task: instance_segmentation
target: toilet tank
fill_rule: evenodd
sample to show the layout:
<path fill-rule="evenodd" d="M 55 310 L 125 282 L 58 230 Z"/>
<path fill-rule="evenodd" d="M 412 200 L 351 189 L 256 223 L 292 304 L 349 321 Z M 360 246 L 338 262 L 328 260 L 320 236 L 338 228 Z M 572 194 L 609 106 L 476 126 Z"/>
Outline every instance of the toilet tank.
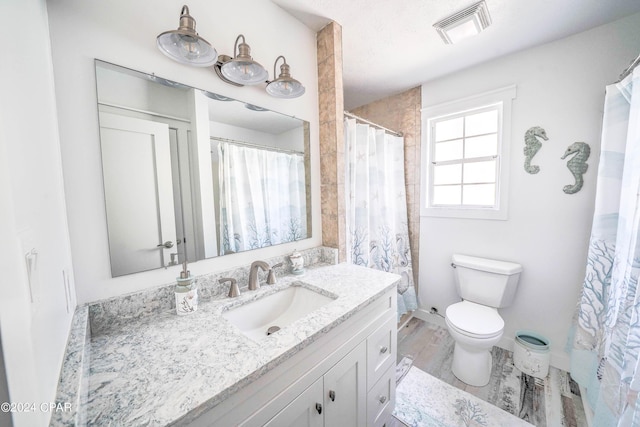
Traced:
<path fill-rule="evenodd" d="M 516 292 L 520 274 L 522 270 L 522 266 L 516 263 L 456 254 L 451 257 L 458 295 L 465 300 L 492 307 L 499 308 L 505 307 L 511 304 Z"/>

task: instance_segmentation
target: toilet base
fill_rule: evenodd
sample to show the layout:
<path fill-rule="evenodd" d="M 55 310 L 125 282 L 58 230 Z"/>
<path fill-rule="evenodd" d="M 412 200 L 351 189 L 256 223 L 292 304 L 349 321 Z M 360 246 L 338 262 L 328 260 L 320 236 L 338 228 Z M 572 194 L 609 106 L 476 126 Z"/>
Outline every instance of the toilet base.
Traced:
<path fill-rule="evenodd" d="M 461 344 L 456 341 L 454 349 L 454 354 L 452 366 L 452 372 L 459 380 L 469 385 L 480 387 L 487 385 L 490 379 L 492 368 L 492 356 L 489 350 L 483 349 L 470 348 Z"/>

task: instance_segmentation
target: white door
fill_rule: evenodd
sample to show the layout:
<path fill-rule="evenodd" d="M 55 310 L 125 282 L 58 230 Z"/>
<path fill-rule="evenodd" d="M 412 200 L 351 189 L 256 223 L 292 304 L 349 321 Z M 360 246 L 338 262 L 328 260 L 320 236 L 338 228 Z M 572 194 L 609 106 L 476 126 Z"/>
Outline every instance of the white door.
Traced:
<path fill-rule="evenodd" d="M 324 401 L 326 405 L 325 426 L 366 427 L 367 382 L 366 369 L 366 342 L 362 342 L 328 371 L 324 376 Z"/>
<path fill-rule="evenodd" d="M 170 148 L 168 125 L 141 119 L 100 112 L 100 128 L 106 208 L 112 276 L 116 276 L 163 267 L 170 262 L 170 254 L 176 252 L 176 235 L 172 183 Z"/>

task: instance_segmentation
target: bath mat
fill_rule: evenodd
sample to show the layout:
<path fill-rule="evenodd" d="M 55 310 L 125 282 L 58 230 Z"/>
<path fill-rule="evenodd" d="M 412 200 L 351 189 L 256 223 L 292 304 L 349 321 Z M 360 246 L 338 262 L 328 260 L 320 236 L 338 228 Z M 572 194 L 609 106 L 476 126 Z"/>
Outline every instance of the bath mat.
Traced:
<path fill-rule="evenodd" d="M 396 385 L 399 384 L 402 379 L 408 372 L 412 365 L 413 361 L 413 359 L 409 357 L 403 357 L 401 361 L 396 365 Z"/>
<path fill-rule="evenodd" d="M 411 427 L 474 427 L 485 426 L 490 427 L 497 426 L 524 427 L 533 425 L 525 421 L 442 381 L 413 366 L 412 366 L 397 388 L 396 393 L 396 404 L 393 415 Z"/>

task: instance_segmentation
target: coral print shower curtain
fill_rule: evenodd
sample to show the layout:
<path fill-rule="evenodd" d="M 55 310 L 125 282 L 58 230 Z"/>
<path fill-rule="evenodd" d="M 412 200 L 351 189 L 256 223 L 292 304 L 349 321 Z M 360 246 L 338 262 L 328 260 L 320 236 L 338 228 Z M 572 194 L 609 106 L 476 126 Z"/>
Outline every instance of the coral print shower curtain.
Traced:
<path fill-rule="evenodd" d="M 364 124 L 358 124 L 354 119 L 345 119 L 346 164 L 347 256 L 348 262 L 402 275 L 402 279 L 398 289 L 398 317 L 407 312 L 418 308 L 413 278 L 408 231 L 408 222 L 404 173 L 404 147 L 403 138 L 394 136 Z"/>
<path fill-rule="evenodd" d="M 219 146 L 220 170 L 220 214 L 221 254 L 230 253 L 253 249 L 307 238 L 306 202 L 304 159 L 302 154 L 280 152 L 223 142 Z"/>
<path fill-rule="evenodd" d="M 594 411 L 593 426 L 640 426 L 640 409 L 638 399 L 640 387 L 640 290 L 637 285 L 640 269 L 640 202 L 640 67 L 620 83 L 608 86 L 606 92 L 602 140 L 602 151 L 598 173 L 596 204 L 583 291 L 577 313 L 577 321 L 571 356 L 571 376 L 587 390 L 588 399 Z"/>

